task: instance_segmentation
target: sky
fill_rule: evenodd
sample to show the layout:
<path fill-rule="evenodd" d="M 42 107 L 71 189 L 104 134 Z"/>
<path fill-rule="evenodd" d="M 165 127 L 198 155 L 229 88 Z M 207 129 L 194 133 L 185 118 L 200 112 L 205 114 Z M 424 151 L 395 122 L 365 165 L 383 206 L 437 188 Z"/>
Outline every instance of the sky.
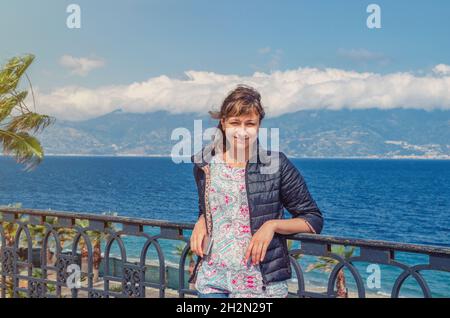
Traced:
<path fill-rule="evenodd" d="M 139 112 L 166 110 L 173 112 L 206 112 L 207 108 L 218 108 L 226 93 L 240 83 L 251 85 L 260 90 L 268 118 L 303 109 L 388 108 L 450 109 L 450 0 L 414 1 L 368 1 L 230 0 L 224 1 L 186 0 L 72 1 L 56 0 L 0 0 L 0 60 L 3 64 L 12 56 L 32 53 L 37 57 L 28 72 L 36 94 L 37 110 L 63 119 L 80 120 L 95 117 L 120 108 L 126 111 Z M 367 28 L 368 5 L 373 3 L 379 5 L 381 28 Z M 67 28 L 68 7 L 72 3 L 80 7 L 80 28 Z"/>

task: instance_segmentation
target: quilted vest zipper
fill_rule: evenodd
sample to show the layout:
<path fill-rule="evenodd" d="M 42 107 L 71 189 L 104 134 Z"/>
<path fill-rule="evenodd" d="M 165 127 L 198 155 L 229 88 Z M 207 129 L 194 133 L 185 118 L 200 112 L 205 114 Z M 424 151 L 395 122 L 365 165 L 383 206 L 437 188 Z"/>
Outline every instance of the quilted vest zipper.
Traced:
<path fill-rule="evenodd" d="M 248 199 L 249 188 L 248 187 L 248 169 L 249 159 L 246 164 L 245 174 L 246 192 L 247 199 L 248 203 L 249 212 L 250 226 L 251 230 L 253 229 L 252 222 L 252 218 L 251 205 Z M 263 284 L 262 288 L 265 292 L 267 283 L 266 280 L 264 273 L 263 274 L 261 263 L 259 263 L 259 266 L 262 278 Z"/>

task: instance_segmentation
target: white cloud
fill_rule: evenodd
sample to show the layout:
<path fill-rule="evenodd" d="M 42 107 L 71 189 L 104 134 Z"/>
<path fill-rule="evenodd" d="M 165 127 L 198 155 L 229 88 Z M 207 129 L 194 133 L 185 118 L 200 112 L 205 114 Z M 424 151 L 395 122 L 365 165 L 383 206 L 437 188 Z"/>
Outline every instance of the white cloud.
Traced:
<path fill-rule="evenodd" d="M 186 79 L 170 78 L 164 75 L 125 85 L 106 86 L 93 89 L 83 87 L 69 86 L 56 89 L 48 93 L 37 92 L 37 104 L 40 112 L 49 114 L 64 119 L 79 120 L 98 116 L 119 108 L 129 112 L 150 112 L 160 110 L 166 110 L 174 113 L 195 112 L 206 114 L 209 109 L 218 109 L 226 94 L 239 83 L 251 85 L 260 91 L 268 117 L 306 109 L 334 109 L 349 108 L 354 109 L 377 108 L 386 109 L 400 107 L 422 109 L 450 109 L 450 77 L 433 72 L 424 76 L 420 76 L 405 72 L 383 74 L 349 71 L 331 68 L 320 69 L 307 67 L 284 71 L 278 71 L 269 73 L 256 72 L 250 76 L 228 75 L 191 70 L 185 72 Z"/>
<path fill-rule="evenodd" d="M 450 66 L 448 65 L 442 64 L 438 64 L 440 65 L 436 65 L 433 69 L 433 72 L 440 75 L 450 75 Z"/>
<path fill-rule="evenodd" d="M 71 70 L 71 74 L 82 76 L 86 76 L 88 73 L 97 68 L 103 67 L 105 65 L 105 61 L 101 59 L 95 58 L 79 57 L 81 58 L 74 57 L 70 55 L 63 55 L 59 61 L 60 65 Z"/>

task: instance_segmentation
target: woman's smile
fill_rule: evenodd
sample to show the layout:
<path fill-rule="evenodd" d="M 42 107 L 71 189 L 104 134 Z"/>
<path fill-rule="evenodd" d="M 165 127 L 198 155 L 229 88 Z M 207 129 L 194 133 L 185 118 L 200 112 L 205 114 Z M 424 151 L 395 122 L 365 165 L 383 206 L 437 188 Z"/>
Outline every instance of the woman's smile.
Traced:
<path fill-rule="evenodd" d="M 235 142 L 240 143 L 238 144 L 246 143 L 250 140 L 249 139 L 248 137 L 243 138 L 239 138 L 235 136 L 234 138 Z"/>

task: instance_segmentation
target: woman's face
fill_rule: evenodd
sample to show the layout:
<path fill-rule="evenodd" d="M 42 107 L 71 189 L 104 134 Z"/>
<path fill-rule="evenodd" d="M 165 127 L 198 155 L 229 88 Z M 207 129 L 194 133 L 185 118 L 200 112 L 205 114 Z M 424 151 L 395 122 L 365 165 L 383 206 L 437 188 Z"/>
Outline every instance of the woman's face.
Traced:
<path fill-rule="evenodd" d="M 221 119 L 222 125 L 225 131 L 226 138 L 229 145 L 236 151 L 240 154 L 245 154 L 248 150 L 250 145 L 253 145 L 257 138 L 259 126 L 259 116 L 256 112 L 252 112 L 252 113 L 235 117 L 228 117 L 224 119 Z"/>

